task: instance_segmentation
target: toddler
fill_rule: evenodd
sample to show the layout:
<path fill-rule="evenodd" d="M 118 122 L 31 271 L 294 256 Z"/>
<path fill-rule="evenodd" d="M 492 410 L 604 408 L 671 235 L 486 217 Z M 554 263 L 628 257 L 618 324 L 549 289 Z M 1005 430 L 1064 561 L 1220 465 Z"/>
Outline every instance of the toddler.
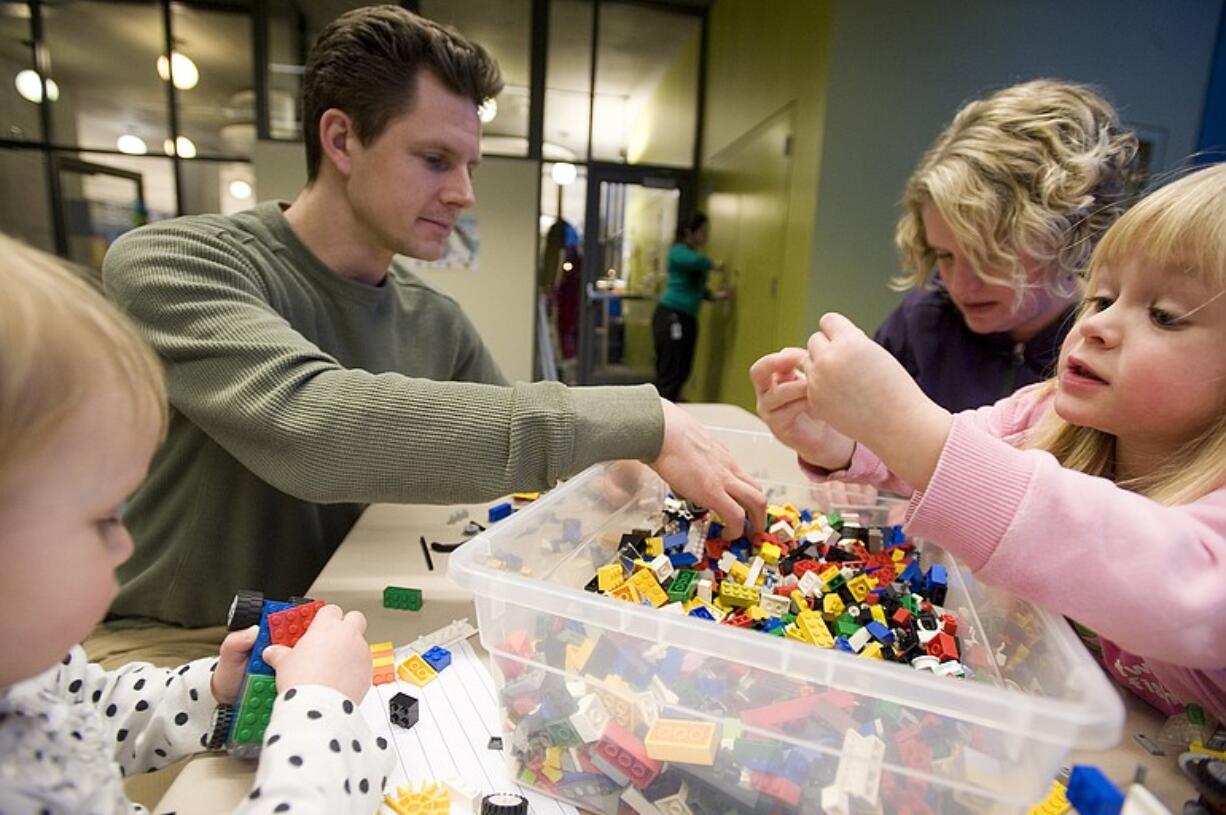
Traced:
<path fill-rule="evenodd" d="M 114 569 L 132 553 L 132 542 L 121 521 L 125 497 L 137 487 L 166 428 L 166 396 L 159 362 L 123 318 L 102 296 L 53 258 L 0 235 L 0 563 L 0 813 L 109 813 L 146 811 L 125 798 L 123 776 L 155 770 L 201 749 L 214 738 L 213 715 L 219 703 L 234 703 L 257 629 L 231 633 L 217 656 L 170 669 L 135 662 L 110 673 L 88 662 L 79 643 L 102 618 L 117 590 Z M 326 606 L 294 649 L 272 645 L 263 655 L 277 670 L 278 695 L 252 791 L 236 813 L 373 812 L 378 806 L 390 757 L 386 740 L 373 738 L 355 707 L 370 686 L 371 663 L 362 614 Z"/>
<path fill-rule="evenodd" d="M 816 478 L 864 481 L 911 494 L 907 531 L 939 544 L 989 582 L 1067 616 L 1097 632 L 1103 664 L 1111 675 L 1165 714 L 1193 701 L 1226 721 L 1226 477 L 1226 164 L 1189 174 L 1142 200 L 1110 229 L 1091 257 L 1088 280 L 1076 323 L 1062 347 L 1055 378 L 1026 388 L 991 406 L 952 415 L 927 398 L 897 361 L 840 314 L 826 314 L 805 349 L 786 349 L 758 360 L 751 369 L 760 414 L 778 438 L 798 451 L 803 466 Z"/>

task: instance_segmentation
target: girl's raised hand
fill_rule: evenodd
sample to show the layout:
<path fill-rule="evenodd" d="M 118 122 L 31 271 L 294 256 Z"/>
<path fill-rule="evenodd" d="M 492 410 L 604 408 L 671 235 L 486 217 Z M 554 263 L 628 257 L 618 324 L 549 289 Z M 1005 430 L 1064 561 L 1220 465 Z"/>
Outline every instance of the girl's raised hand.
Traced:
<path fill-rule="evenodd" d="M 808 354 L 801 348 L 785 348 L 778 352 L 763 356 L 750 368 L 750 377 L 755 390 L 757 411 L 775 437 L 796 451 L 804 461 L 829 470 L 843 469 L 850 461 L 854 446 L 854 442 L 811 414 L 807 398 L 807 378 L 798 371 L 808 360 Z"/>
<path fill-rule="evenodd" d="M 820 320 L 820 330 L 811 336 L 808 343 L 808 359 L 804 366 L 810 415 L 829 423 L 835 430 L 863 444 L 870 449 L 896 474 L 918 489 L 924 489 L 934 470 L 952 423 L 951 415 L 928 398 L 898 361 L 847 318 L 837 313 L 827 313 Z"/>

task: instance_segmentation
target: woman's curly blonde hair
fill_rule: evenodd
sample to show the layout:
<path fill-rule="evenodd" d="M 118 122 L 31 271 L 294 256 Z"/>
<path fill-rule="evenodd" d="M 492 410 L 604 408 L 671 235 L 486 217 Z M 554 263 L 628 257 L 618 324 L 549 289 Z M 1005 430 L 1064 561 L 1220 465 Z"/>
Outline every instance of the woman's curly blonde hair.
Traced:
<path fill-rule="evenodd" d="M 904 210 L 896 228 L 895 241 L 901 254 L 904 274 L 893 281 L 897 291 L 927 284 L 935 263 L 935 253 L 926 241 L 921 212 L 928 203 L 935 206 L 985 283 L 1011 286 L 1020 297 L 1027 280 L 1021 257 L 1037 259 L 1043 269 L 1042 283 L 1051 293 L 1064 298 L 1075 294 L 1078 280 L 1100 236 L 1126 210 L 1127 185 L 1137 153 L 1136 135 L 1122 129 L 1115 108 L 1090 86 L 1039 78 L 1003 89 L 985 98 L 967 103 L 931 146 L 907 182 L 902 202 Z"/>

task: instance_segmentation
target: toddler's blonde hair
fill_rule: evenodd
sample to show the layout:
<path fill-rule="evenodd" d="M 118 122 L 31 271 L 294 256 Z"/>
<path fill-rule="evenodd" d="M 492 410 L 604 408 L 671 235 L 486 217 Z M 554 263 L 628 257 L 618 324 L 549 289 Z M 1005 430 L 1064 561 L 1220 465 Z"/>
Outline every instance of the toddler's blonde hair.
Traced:
<path fill-rule="evenodd" d="M 1122 129 L 1115 108 L 1090 86 L 1039 78 L 1009 87 L 964 105 L 922 158 L 906 185 L 902 202 L 904 211 L 896 227 L 895 242 L 901 254 L 903 274 L 892 282 L 896 291 L 926 285 L 933 271 L 936 255 L 925 239 L 922 210 L 931 203 L 949 226 L 957 242 L 985 283 L 1011 286 L 1019 299 L 1027 282 L 1021 256 L 1033 257 L 1043 266 L 1042 285 L 1062 299 L 1077 293 L 1078 279 L 1099 237 L 1126 210 L 1126 188 L 1138 149 L 1135 135 Z"/>
<path fill-rule="evenodd" d="M 1091 259 L 1087 295 L 1093 297 L 1095 282 L 1105 268 L 1124 263 L 1142 263 L 1161 269 L 1167 275 L 1193 275 L 1214 292 L 1226 290 L 1226 163 L 1189 174 L 1142 199 L 1106 233 Z M 1160 469 L 1119 484 L 1169 506 L 1192 502 L 1226 483 L 1226 395 L 1217 420 L 1197 438 L 1180 449 L 1172 450 Z M 1115 479 L 1115 436 L 1095 429 L 1070 424 L 1051 412 L 1036 430 L 1030 446 L 1051 451 L 1064 466 L 1094 475 Z M 1217 383 L 1225 396 L 1226 383 Z M 1053 378 L 1046 387 L 1056 388 Z"/>
<path fill-rule="evenodd" d="M 135 414 L 153 415 L 160 423 L 164 435 L 168 413 L 162 367 L 155 354 L 126 319 L 98 290 L 57 258 L 0 234 L 0 487 L 5 483 L 15 465 L 44 445 L 79 410 L 89 410 L 88 399 L 108 379 L 127 391 Z"/>

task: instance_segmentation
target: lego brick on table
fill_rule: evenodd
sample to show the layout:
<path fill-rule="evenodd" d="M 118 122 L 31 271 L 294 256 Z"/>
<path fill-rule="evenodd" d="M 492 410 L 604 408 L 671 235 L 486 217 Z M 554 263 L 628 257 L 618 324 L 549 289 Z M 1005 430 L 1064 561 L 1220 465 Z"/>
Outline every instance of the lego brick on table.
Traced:
<path fill-rule="evenodd" d="M 393 644 L 390 640 L 385 642 L 372 644 L 370 648 L 372 655 L 372 685 L 388 684 L 395 681 L 395 672 Z"/>
<path fill-rule="evenodd" d="M 425 661 L 421 655 L 415 654 L 408 659 L 401 663 L 397 669 L 397 675 L 404 681 L 419 687 L 424 687 L 437 677 L 437 672 Z"/>
<path fill-rule="evenodd" d="M 391 723 L 401 728 L 410 729 L 419 721 L 419 706 L 418 699 L 402 692 L 397 692 L 389 702 L 389 716 Z"/>
<path fill-rule="evenodd" d="M 434 646 L 427 651 L 422 656 L 423 660 L 429 664 L 436 672 L 440 672 L 449 666 L 452 660 L 451 653 L 447 650 L 438 646 Z"/>
<path fill-rule="evenodd" d="M 383 592 L 383 604 L 385 608 L 416 611 L 422 608 L 422 593 L 420 589 L 392 586 L 388 585 Z"/>
<path fill-rule="evenodd" d="M 693 764 L 713 765 L 720 742 L 720 729 L 718 723 L 672 719 L 657 719 L 650 727 L 644 739 L 646 755 L 655 760 Z"/>

